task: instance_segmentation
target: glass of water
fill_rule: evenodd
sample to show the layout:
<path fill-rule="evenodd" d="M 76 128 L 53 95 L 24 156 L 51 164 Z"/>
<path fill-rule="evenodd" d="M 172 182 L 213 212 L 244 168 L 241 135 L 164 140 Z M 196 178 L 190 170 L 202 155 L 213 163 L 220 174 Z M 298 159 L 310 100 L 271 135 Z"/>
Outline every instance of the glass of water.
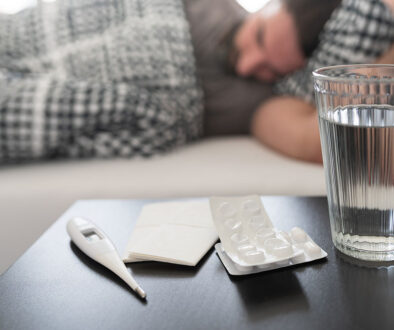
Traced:
<path fill-rule="evenodd" d="M 335 247 L 344 253 L 359 259 L 377 261 L 394 261 L 394 65 L 345 65 L 321 68 L 313 72 L 315 92 L 319 118 L 319 126 L 326 180 L 327 193 L 332 237 Z"/>

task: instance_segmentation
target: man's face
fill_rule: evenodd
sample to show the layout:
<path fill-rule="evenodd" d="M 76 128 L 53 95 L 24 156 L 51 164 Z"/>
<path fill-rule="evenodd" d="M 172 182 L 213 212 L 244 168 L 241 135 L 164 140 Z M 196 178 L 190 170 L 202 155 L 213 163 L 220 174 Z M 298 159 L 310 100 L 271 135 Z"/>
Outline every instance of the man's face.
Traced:
<path fill-rule="evenodd" d="M 304 64 L 304 57 L 299 43 L 294 21 L 283 5 L 282 6 L 278 0 L 270 3 L 257 13 L 249 16 L 241 26 L 235 35 L 234 41 L 235 55 L 234 64 L 236 72 L 242 76 L 252 76 L 260 80 L 271 82 L 282 76 L 299 68 Z"/>

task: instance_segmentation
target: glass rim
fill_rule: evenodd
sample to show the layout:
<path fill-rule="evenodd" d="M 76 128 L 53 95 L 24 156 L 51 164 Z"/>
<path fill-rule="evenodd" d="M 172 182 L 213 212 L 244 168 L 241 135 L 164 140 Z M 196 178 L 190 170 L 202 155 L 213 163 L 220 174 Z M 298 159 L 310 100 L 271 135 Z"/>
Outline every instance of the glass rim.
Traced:
<path fill-rule="evenodd" d="M 314 79 L 320 80 L 342 82 L 353 82 L 357 80 L 364 82 L 370 82 L 372 83 L 377 81 L 376 77 L 372 78 L 360 77 L 355 79 L 354 77 L 337 77 L 329 76 L 323 73 L 330 70 L 347 69 L 355 69 L 378 68 L 386 68 L 393 69 L 394 73 L 394 64 L 348 64 L 344 65 L 338 65 L 322 67 L 314 70 L 312 73 Z M 394 75 L 391 77 L 383 77 L 379 78 L 379 82 L 386 83 L 394 83 Z"/>

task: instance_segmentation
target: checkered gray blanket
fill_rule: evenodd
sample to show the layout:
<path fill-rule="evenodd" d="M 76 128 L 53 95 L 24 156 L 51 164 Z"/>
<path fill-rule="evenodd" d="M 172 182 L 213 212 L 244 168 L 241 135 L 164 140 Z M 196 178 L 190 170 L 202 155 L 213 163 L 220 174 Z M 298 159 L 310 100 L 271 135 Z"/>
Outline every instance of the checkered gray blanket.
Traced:
<path fill-rule="evenodd" d="M 0 163 L 12 162 L 45 158 L 72 157 L 149 156 L 183 144 L 200 137 L 202 129 L 202 93 L 196 81 L 194 60 L 188 25 L 181 0 L 59 0 L 54 3 L 39 3 L 37 7 L 16 14 L 0 16 Z"/>
<path fill-rule="evenodd" d="M 335 10 L 325 26 L 319 37 L 319 43 L 305 67 L 285 78 L 277 84 L 276 88 L 277 94 L 296 96 L 310 103 L 314 103 L 314 88 L 313 84 L 312 71 L 318 68 L 328 66 L 346 64 L 371 63 L 378 57 L 388 50 L 394 42 L 394 15 L 382 0 L 342 0 L 341 5 Z"/>

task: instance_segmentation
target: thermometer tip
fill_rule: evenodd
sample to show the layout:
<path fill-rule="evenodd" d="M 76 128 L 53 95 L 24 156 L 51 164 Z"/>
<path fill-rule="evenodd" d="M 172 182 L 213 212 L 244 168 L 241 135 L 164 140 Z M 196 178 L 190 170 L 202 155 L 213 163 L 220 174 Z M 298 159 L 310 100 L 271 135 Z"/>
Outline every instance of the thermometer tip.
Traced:
<path fill-rule="evenodd" d="M 136 291 L 140 296 L 140 297 L 144 299 L 145 297 L 146 299 L 146 293 L 141 289 L 143 288 L 137 287 Z"/>

